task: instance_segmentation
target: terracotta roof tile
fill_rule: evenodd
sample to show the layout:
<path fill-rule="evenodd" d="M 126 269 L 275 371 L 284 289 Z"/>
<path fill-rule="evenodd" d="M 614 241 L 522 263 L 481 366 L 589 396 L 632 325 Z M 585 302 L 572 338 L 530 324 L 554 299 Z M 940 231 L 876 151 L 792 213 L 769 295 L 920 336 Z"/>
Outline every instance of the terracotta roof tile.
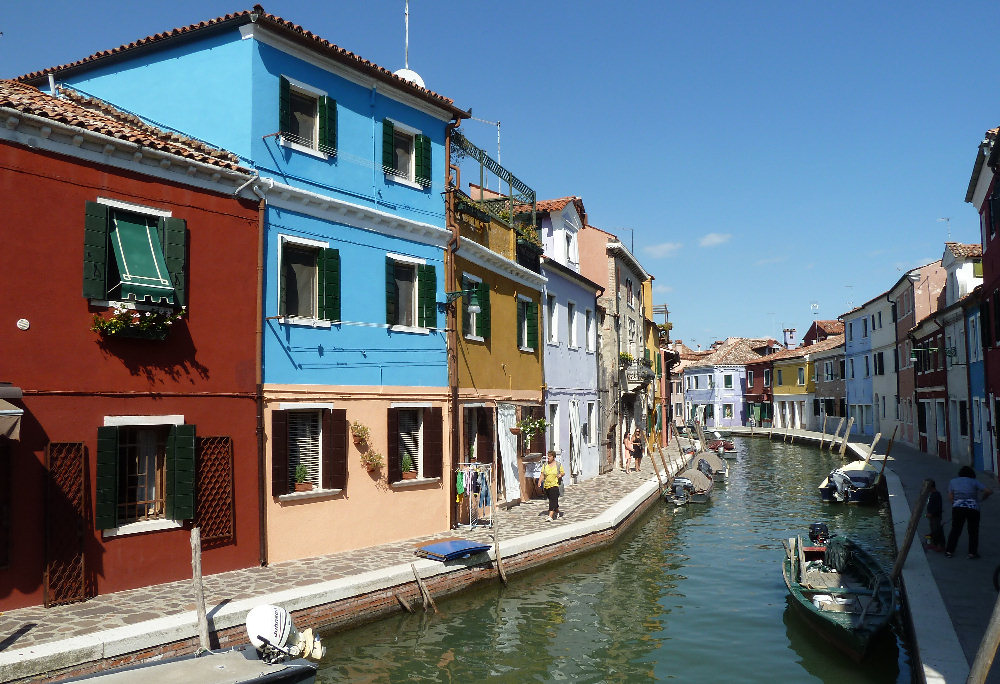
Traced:
<path fill-rule="evenodd" d="M 256 4 L 252 9 L 229 14 L 209 20 L 155 34 L 109 50 L 104 50 L 70 63 L 44 69 L 20 76 L 17 80 L 27 82 L 39 81 L 50 73 L 54 74 L 128 52 L 197 32 L 230 24 L 237 26 L 254 23 L 277 30 L 340 62 L 387 82 L 403 90 L 411 92 L 448 110 L 457 117 L 466 118 L 471 114 L 455 108 L 453 100 L 398 76 L 389 70 L 361 57 L 318 36 L 298 25 L 274 15 L 266 13 L 262 6 Z"/>
<path fill-rule="evenodd" d="M 816 323 L 817 327 L 829 335 L 836 335 L 844 332 L 845 327 L 843 321 L 831 320 L 818 320 Z"/>
<path fill-rule="evenodd" d="M 585 225 L 586 223 L 586 214 L 582 199 L 576 196 L 571 196 L 556 199 L 542 200 L 536 200 L 536 209 L 540 212 L 555 212 L 560 211 L 571 203 L 575 204 L 577 211 L 580 215 Z"/>
<path fill-rule="evenodd" d="M 166 131 L 147 124 L 137 117 L 117 109 L 104 101 L 84 96 L 65 88 L 60 89 L 61 98 L 40 91 L 33 86 L 6 79 L 0 79 L 0 106 L 103 134 L 121 140 L 207 164 L 251 174 L 249 169 L 240 166 L 238 157 L 229 152 L 212 147 L 204 143 L 173 132 Z"/>
<path fill-rule="evenodd" d="M 947 249 L 951 251 L 956 258 L 971 258 L 982 257 L 982 248 L 981 244 L 967 244 L 950 242 L 946 242 L 945 245 Z"/>

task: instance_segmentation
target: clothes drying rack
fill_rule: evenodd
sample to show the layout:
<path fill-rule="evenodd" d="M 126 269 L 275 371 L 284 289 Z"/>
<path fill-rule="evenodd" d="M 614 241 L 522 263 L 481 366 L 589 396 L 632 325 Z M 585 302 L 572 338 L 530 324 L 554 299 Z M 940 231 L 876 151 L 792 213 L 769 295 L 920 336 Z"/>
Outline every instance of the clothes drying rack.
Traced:
<path fill-rule="evenodd" d="M 472 476 L 468 487 L 464 495 L 464 500 L 461 505 L 467 506 L 469 518 L 467 523 L 459 523 L 458 527 L 465 527 L 470 529 L 474 527 L 492 527 L 496 503 L 495 498 L 495 491 L 494 468 L 492 463 L 474 462 L 459 462 L 458 471 L 464 475 L 468 473 Z M 484 474 L 486 486 L 489 490 L 489 505 L 482 505 L 483 497 L 481 492 L 475 493 L 471 479 L 479 476 Z"/>

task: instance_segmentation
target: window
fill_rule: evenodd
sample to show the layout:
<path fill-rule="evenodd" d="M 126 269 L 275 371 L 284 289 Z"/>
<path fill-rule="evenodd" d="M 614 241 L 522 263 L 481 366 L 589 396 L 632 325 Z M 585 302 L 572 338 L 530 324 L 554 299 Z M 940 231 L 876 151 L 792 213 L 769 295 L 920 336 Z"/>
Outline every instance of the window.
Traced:
<path fill-rule="evenodd" d="M 553 294 L 546 295 L 546 320 L 548 332 L 548 342 L 551 344 L 558 344 L 557 319 L 557 307 L 556 298 Z"/>
<path fill-rule="evenodd" d="M 862 336 L 863 338 L 868 336 L 868 319 L 863 317 L 862 322 Z"/>
<path fill-rule="evenodd" d="M 575 349 L 578 345 L 577 334 L 576 310 L 574 302 L 567 302 L 567 331 L 568 346 Z"/>
<path fill-rule="evenodd" d="M 823 365 L 823 375 L 824 381 L 833 381 L 833 361 L 825 361 Z"/>
<path fill-rule="evenodd" d="M 771 369 L 763 369 L 763 381 L 764 387 L 771 387 Z"/>
<path fill-rule="evenodd" d="M 403 466 L 408 465 L 411 471 L 416 472 L 418 480 L 442 477 L 443 434 L 442 425 L 442 411 L 440 407 L 403 405 L 390 407 L 387 411 L 387 477 L 390 484 L 399 484 L 402 480 Z M 466 409 L 465 415 L 467 423 L 470 415 L 477 416 L 476 410 Z M 492 460 L 492 454 L 481 453 L 483 460 Z"/>
<path fill-rule="evenodd" d="M 733 418 L 733 404 L 726 403 L 728 404 L 723 404 L 723 418 L 729 418 L 729 419 Z"/>
<path fill-rule="evenodd" d="M 383 169 L 387 177 L 399 180 L 414 182 L 426 188 L 431 185 L 431 145 L 428 137 L 405 125 L 388 119 L 383 119 Z"/>
<path fill-rule="evenodd" d="M 797 367 L 797 381 L 798 385 L 805 385 L 805 369 L 802 367 Z"/>
<path fill-rule="evenodd" d="M 587 420 L 586 429 L 586 443 L 592 446 L 597 445 L 598 433 L 599 432 L 596 402 L 587 402 L 586 409 Z"/>
<path fill-rule="evenodd" d="M 724 374 L 723 378 L 724 380 L 724 388 L 729 389 L 733 388 L 733 374 Z"/>
<path fill-rule="evenodd" d="M 854 380 L 855 376 L 854 360 L 852 357 L 849 361 L 850 371 L 850 378 Z"/>
<path fill-rule="evenodd" d="M 95 527 L 108 535 L 122 532 L 122 526 L 153 521 L 180 521 L 195 518 L 195 426 L 182 424 L 182 416 L 115 416 L 105 418 L 105 425 L 97 429 L 96 495 L 95 500 Z M 168 523 L 160 528 L 176 526 Z"/>
<path fill-rule="evenodd" d="M 748 370 L 747 373 L 747 386 L 748 388 L 752 387 L 752 386 L 754 382 L 754 371 L 752 370 Z"/>
<path fill-rule="evenodd" d="M 538 341 L 537 334 L 538 312 L 537 314 L 538 305 L 530 300 L 523 298 L 519 295 L 517 305 L 518 324 L 517 335 L 517 340 L 518 348 L 523 351 L 533 351 L 537 346 Z"/>
<path fill-rule="evenodd" d="M 629 317 L 628 322 L 628 348 L 631 354 L 634 350 L 636 353 L 632 356 L 637 356 L 638 347 L 637 346 L 638 342 L 637 331 L 637 325 L 635 319 Z"/>
<path fill-rule="evenodd" d="M 973 437 L 974 441 L 979 442 L 981 441 L 981 417 L 980 400 L 977 398 L 973 398 L 973 410 L 972 414 L 973 426 Z"/>
<path fill-rule="evenodd" d="M 548 406 L 548 420 L 549 424 L 548 431 L 548 441 L 547 446 L 548 450 L 559 451 L 559 407 L 558 403 L 550 403 Z"/>
<path fill-rule="evenodd" d="M 882 312 L 878 310 L 877 315 L 877 325 L 878 329 L 882 329 Z"/>
<path fill-rule="evenodd" d="M 714 389 L 715 385 L 714 379 L 714 375 L 710 374 L 706 376 L 706 383 L 708 388 L 710 389 Z"/>
<path fill-rule="evenodd" d="M 844 359 L 839 359 L 839 376 L 837 376 L 841 379 L 846 377 L 846 369 L 845 367 L 846 363 Z"/>
<path fill-rule="evenodd" d="M 337 140 L 337 114 L 336 101 L 329 98 L 325 93 L 283 76 L 280 79 L 279 108 L 279 124 L 282 141 L 307 150 L 314 150 L 328 154 L 336 154 Z"/>
<path fill-rule="evenodd" d="M 480 310 L 477 314 L 469 311 L 470 297 L 462 296 L 462 328 L 466 338 L 481 340 L 490 339 L 491 330 L 490 287 L 488 283 L 483 282 L 474 276 L 464 274 L 462 278 L 462 290 L 475 290 Z"/>
<path fill-rule="evenodd" d="M 421 261 L 397 255 L 386 255 L 386 322 L 390 327 L 415 328 L 437 328 L 436 277 L 435 266 L 426 264 Z"/>
<path fill-rule="evenodd" d="M 634 295 L 631 279 L 626 279 L 625 285 L 626 293 L 626 299 L 627 305 L 631 308 L 635 308 Z"/>
<path fill-rule="evenodd" d="M 776 372 L 777 385 L 783 385 L 783 370 L 779 368 Z"/>
<path fill-rule="evenodd" d="M 595 333 L 593 312 L 590 310 L 585 310 L 585 319 L 586 351 L 589 352 L 593 352 L 596 347 L 596 337 Z"/>
<path fill-rule="evenodd" d="M 847 332 L 848 332 L 847 336 L 847 340 L 849 341 L 853 341 L 853 321 L 848 322 Z"/>
<path fill-rule="evenodd" d="M 699 384 L 699 380 L 700 376 L 695 375 L 693 378 L 694 382 L 694 389 L 700 389 Z"/>
<path fill-rule="evenodd" d="M 271 470 L 272 496 L 279 497 L 291 494 L 295 490 L 296 474 L 299 465 L 305 466 L 306 474 L 305 481 L 322 490 L 338 490 L 346 487 L 347 465 L 347 428 L 346 410 L 334 409 L 327 405 L 303 404 L 283 404 L 272 413 L 271 447 L 272 465 Z"/>
<path fill-rule="evenodd" d="M 186 305 L 186 221 L 169 216 L 168 212 L 111 200 L 101 200 L 85 204 L 84 238 L 83 297 L 99 300 L 124 300 L 180 307 Z"/>
<path fill-rule="evenodd" d="M 279 269 L 279 301 L 278 312 L 281 317 L 330 320 L 337 321 L 341 320 L 340 270 L 339 250 L 327 248 L 325 243 L 286 236 L 280 238 Z"/>

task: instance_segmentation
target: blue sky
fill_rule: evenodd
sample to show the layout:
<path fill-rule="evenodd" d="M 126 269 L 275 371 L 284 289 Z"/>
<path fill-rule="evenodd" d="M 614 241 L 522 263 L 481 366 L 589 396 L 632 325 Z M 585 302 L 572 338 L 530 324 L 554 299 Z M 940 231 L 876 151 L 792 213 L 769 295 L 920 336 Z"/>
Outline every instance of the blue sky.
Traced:
<path fill-rule="evenodd" d="M 782 327 L 797 327 L 800 337 L 814 318 L 834 318 L 892 286 L 905 269 L 939 259 L 945 240 L 979 242 L 977 217 L 964 198 L 977 147 L 986 130 L 1000 124 L 1000 92 L 993 86 L 1000 5 L 994 2 L 616 2 L 512 0 L 503 3 L 410 1 L 410 66 L 434 89 L 482 119 L 501 122 L 501 162 L 543 197 L 582 196 L 591 224 L 620 235 L 655 278 L 655 302 L 669 304 L 674 337 L 695 346 L 729 335 L 780 337 Z M 0 18 L 0 76 L 9 77 L 67 62 L 165 30 L 251 7 L 211 0 L 57 2 L 12 3 Z M 403 67 L 403 0 L 343 0 L 327 3 L 271 0 L 264 8 L 389 69 Z M 473 141 L 495 154 L 496 127 L 470 120 L 462 128 Z"/>

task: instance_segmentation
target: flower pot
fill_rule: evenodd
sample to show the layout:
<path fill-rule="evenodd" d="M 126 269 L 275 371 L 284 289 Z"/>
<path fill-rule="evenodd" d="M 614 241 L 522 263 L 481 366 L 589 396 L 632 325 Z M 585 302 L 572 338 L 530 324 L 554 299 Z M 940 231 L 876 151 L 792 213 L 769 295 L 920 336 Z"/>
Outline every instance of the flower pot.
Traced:
<path fill-rule="evenodd" d="M 409 480 L 416 479 L 417 475 L 416 471 L 403 471 L 402 474 L 402 479 Z"/>
<path fill-rule="evenodd" d="M 364 443 L 364 438 L 358 435 L 353 435 L 352 433 L 352 437 L 353 443 L 357 446 L 359 446 Z"/>
<path fill-rule="evenodd" d="M 509 430 L 511 434 L 515 435 L 519 435 L 522 433 L 522 429 L 519 427 L 514 426 L 516 427 L 510 427 Z"/>
<path fill-rule="evenodd" d="M 307 492 L 313 490 L 313 483 L 307 482 L 295 482 L 295 492 Z"/>
<path fill-rule="evenodd" d="M 365 464 L 366 471 L 370 473 L 375 472 L 381 467 L 377 464 Z"/>

